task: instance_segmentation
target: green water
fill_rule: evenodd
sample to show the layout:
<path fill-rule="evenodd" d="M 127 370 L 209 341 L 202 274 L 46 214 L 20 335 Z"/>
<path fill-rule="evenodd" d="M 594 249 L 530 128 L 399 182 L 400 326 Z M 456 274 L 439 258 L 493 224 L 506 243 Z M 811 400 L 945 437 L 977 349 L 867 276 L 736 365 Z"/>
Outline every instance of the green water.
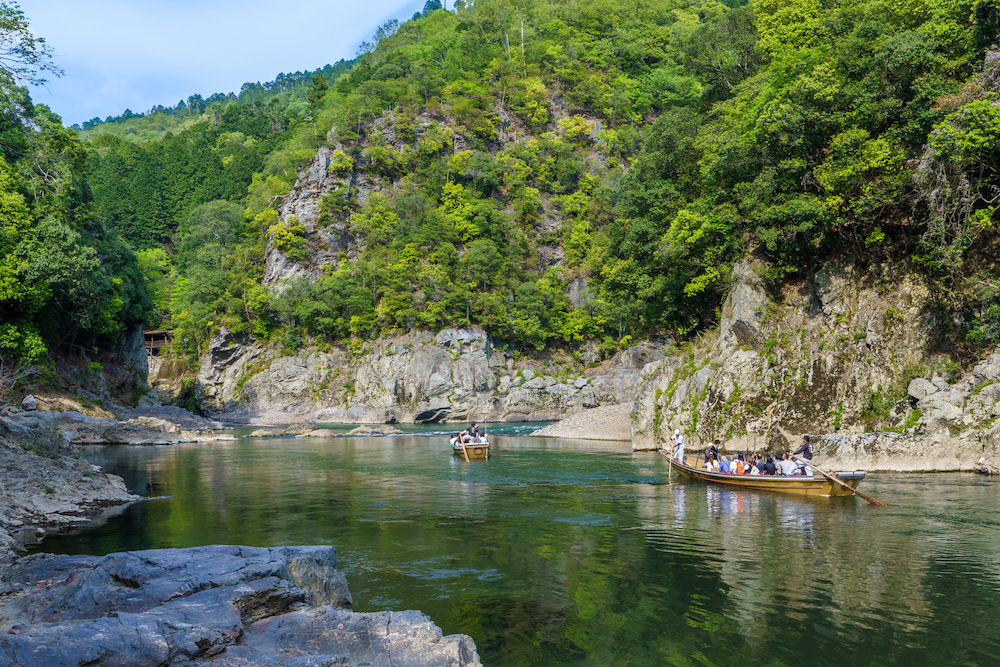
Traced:
<path fill-rule="evenodd" d="M 813 500 L 670 481 L 664 460 L 652 453 L 630 453 L 627 445 L 594 444 L 506 435 L 496 440 L 510 450 L 470 464 L 448 452 L 444 437 L 417 434 L 388 438 L 273 439 L 155 448 L 94 448 L 87 457 L 124 476 L 130 487 L 153 498 L 136 504 L 100 526 L 74 536 L 50 536 L 37 548 L 46 552 L 102 554 L 122 550 L 226 543 L 260 545 L 334 544 L 359 611 L 422 609 L 446 632 L 472 635 L 485 665 L 764 665 L 769 667 L 809 665 L 1000 665 L 1000 506 L 996 481 L 972 474 L 870 475 L 861 488 L 892 506 L 878 509 L 854 498 Z"/>

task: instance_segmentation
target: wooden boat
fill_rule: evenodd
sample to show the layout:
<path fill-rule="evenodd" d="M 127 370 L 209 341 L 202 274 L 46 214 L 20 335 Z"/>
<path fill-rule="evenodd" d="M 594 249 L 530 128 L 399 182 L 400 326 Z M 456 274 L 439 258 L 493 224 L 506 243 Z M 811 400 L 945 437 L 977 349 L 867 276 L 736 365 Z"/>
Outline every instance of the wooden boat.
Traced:
<path fill-rule="evenodd" d="M 660 450 L 660 454 L 670 462 L 671 467 L 683 476 L 705 482 L 724 484 L 734 488 L 774 491 L 801 495 L 822 496 L 850 496 L 853 492 L 835 483 L 823 475 L 803 476 L 741 475 L 737 474 L 712 472 L 697 468 L 698 458 L 693 456 L 685 456 L 685 463 L 675 461 L 667 450 Z M 863 471 L 831 473 L 854 490 L 865 476 Z"/>
<path fill-rule="evenodd" d="M 468 459 L 487 459 L 489 456 L 489 442 L 484 442 L 480 443 L 469 442 L 465 443 L 459 443 L 450 445 L 454 453 Z"/>

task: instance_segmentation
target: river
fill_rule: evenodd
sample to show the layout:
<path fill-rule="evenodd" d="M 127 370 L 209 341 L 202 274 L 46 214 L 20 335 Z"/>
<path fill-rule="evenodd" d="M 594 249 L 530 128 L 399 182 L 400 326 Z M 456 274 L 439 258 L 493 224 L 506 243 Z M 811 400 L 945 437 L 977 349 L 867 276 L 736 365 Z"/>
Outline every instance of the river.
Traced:
<path fill-rule="evenodd" d="M 359 611 L 421 609 L 446 632 L 471 635 L 486 667 L 550 665 L 760 665 L 771 667 L 818 665 L 1000 665 L 1000 498 L 995 480 L 973 474 L 870 474 L 860 488 L 891 506 L 874 508 L 858 498 L 806 499 L 671 480 L 664 460 L 653 452 L 631 453 L 627 445 L 526 437 L 525 427 L 494 431 L 494 439 L 506 448 L 485 461 L 466 462 L 448 452 L 444 437 L 424 428 L 396 437 L 277 438 L 166 447 L 90 448 L 85 456 L 126 479 L 130 488 L 150 498 L 78 534 L 48 536 L 35 550 L 99 555 L 115 551 L 227 543 L 262 546 L 334 544 Z"/>

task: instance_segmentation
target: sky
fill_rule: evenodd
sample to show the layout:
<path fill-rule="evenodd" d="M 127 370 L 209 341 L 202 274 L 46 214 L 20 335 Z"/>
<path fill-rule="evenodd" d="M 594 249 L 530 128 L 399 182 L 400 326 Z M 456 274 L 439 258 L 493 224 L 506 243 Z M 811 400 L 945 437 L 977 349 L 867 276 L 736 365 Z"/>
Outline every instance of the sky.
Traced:
<path fill-rule="evenodd" d="M 159 104 L 170 107 L 194 94 L 238 93 L 244 82 L 270 82 L 278 74 L 317 69 L 342 59 L 353 59 L 362 40 L 370 40 L 378 26 L 395 17 L 403 21 L 422 9 L 426 0 L 324 0 L 21 0 L 17 1 L 36 36 L 43 37 L 54 53 L 53 62 L 66 73 L 60 78 L 49 76 L 44 87 L 30 87 L 33 101 L 48 105 L 68 126 L 98 117 L 117 116 L 127 109 L 140 114 Z"/>

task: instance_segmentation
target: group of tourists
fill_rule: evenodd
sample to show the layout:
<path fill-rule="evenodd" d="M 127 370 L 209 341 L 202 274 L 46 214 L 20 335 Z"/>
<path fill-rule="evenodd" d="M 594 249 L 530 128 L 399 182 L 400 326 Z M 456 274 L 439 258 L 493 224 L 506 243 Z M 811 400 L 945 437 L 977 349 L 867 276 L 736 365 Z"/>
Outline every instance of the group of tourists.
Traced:
<path fill-rule="evenodd" d="M 812 476 L 813 472 L 811 465 L 813 456 L 813 447 L 807 434 L 800 447 L 793 452 L 773 456 L 765 453 L 736 453 L 731 459 L 727 456 L 720 456 L 718 447 L 721 441 L 716 440 L 704 450 L 704 467 L 707 471 L 720 473 L 753 475 Z M 684 447 L 683 436 L 678 429 L 671 438 L 673 444 L 673 459 L 684 464 Z"/>
<path fill-rule="evenodd" d="M 480 431 L 475 421 L 471 421 L 469 426 L 466 430 L 454 434 L 450 441 L 453 448 L 461 443 L 468 444 L 488 444 L 487 435 L 485 428 Z"/>

